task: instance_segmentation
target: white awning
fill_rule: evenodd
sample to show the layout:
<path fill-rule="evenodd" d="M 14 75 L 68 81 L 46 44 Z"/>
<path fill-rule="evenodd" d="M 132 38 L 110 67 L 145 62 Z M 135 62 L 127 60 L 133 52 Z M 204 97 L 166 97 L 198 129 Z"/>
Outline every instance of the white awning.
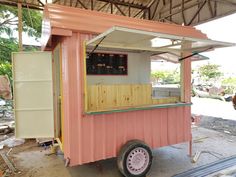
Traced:
<path fill-rule="evenodd" d="M 87 41 L 86 45 L 89 47 L 94 46 L 98 46 L 104 48 L 122 49 L 127 50 L 137 50 L 155 52 L 170 52 L 179 53 L 182 51 L 186 51 L 190 52 L 195 53 L 211 50 L 215 48 L 228 47 L 233 46 L 236 44 L 226 42 L 216 41 L 208 39 L 193 38 L 167 34 L 147 31 L 128 28 L 120 27 L 115 26 L 103 33 L 88 41 Z M 185 48 L 181 46 L 184 43 L 191 43 Z"/>
<path fill-rule="evenodd" d="M 173 53 L 167 52 L 168 53 L 164 52 L 166 53 L 162 53 L 154 55 L 151 56 L 151 61 L 154 62 L 163 61 L 163 60 L 174 63 L 179 63 L 179 58 L 180 60 L 181 56 Z M 196 61 L 209 60 L 209 58 L 203 55 L 198 54 L 196 55 L 190 57 L 190 58 L 192 62 Z"/>

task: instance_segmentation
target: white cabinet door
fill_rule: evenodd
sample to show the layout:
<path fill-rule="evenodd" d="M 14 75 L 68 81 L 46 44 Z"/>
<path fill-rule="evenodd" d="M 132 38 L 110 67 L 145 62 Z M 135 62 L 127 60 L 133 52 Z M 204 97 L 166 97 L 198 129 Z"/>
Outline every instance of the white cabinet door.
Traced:
<path fill-rule="evenodd" d="M 15 118 L 15 122 L 16 126 L 15 133 L 17 138 L 53 138 L 54 136 L 53 96 L 52 73 L 52 59 L 51 52 L 20 52 L 18 53 L 13 53 L 13 78 L 14 98 Z"/>

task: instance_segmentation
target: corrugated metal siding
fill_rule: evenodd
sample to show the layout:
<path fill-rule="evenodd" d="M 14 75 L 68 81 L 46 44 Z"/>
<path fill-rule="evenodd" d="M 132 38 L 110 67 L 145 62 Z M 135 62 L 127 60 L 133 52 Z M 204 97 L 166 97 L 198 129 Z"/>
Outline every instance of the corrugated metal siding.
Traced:
<path fill-rule="evenodd" d="M 64 106 L 64 115 L 65 135 L 64 150 L 65 158 L 70 158 L 70 165 L 72 166 L 112 157 L 115 157 L 121 146 L 130 139 L 139 139 L 143 140 L 153 148 L 165 146 L 182 142 L 189 141 L 191 137 L 190 124 L 190 107 L 181 107 L 139 111 L 98 115 L 85 115 L 82 113 L 84 92 L 82 88 L 83 82 L 83 57 L 84 53 L 83 48 L 83 41 L 92 37 L 92 35 L 85 35 L 77 33 L 73 33 L 72 37 L 65 37 L 62 41 L 62 69 Z"/>
<path fill-rule="evenodd" d="M 82 120 L 81 124 L 82 134 L 78 136 L 78 134 L 73 136 L 81 138 L 81 142 L 82 144 L 81 149 L 79 149 L 81 156 L 77 153 L 71 155 L 71 165 L 81 164 L 108 158 L 112 157 L 116 157 L 117 154 L 122 145 L 129 140 L 135 139 L 139 139 L 145 141 L 149 146 L 155 148 L 175 144 L 182 142 L 189 141 L 191 137 L 190 126 L 190 107 L 176 107 L 178 108 L 157 109 L 153 110 L 137 111 L 132 112 L 108 114 L 104 115 L 86 116 L 81 118 Z M 73 140 L 73 146 L 77 146 Z"/>

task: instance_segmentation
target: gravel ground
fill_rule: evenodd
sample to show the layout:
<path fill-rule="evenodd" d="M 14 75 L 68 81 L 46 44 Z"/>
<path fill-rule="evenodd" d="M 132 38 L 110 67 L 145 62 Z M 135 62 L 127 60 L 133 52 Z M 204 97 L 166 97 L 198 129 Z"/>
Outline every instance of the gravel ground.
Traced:
<path fill-rule="evenodd" d="M 206 116 L 202 116 L 199 126 L 209 129 L 215 130 L 221 132 L 228 134 L 230 134 L 236 136 L 236 121 L 234 120 L 230 120 L 219 118 Z"/>

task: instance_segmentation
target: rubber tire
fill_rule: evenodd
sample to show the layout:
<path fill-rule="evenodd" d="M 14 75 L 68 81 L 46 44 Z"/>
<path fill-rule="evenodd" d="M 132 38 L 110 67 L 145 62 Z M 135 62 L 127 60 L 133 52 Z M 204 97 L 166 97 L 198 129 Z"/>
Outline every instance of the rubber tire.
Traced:
<path fill-rule="evenodd" d="M 152 157 L 152 152 L 148 145 L 143 142 L 144 141 L 136 140 L 130 140 L 124 145 L 122 147 L 118 155 L 117 160 L 117 165 L 120 172 L 126 177 L 144 177 L 149 171 L 151 167 L 152 163 L 153 155 Z M 145 171 L 142 173 L 138 175 L 131 174 L 128 170 L 126 166 L 126 162 L 128 155 L 133 149 L 138 148 L 136 147 L 141 147 L 147 150 L 148 154 L 149 154 L 149 158 L 150 160 L 148 165 Z"/>

